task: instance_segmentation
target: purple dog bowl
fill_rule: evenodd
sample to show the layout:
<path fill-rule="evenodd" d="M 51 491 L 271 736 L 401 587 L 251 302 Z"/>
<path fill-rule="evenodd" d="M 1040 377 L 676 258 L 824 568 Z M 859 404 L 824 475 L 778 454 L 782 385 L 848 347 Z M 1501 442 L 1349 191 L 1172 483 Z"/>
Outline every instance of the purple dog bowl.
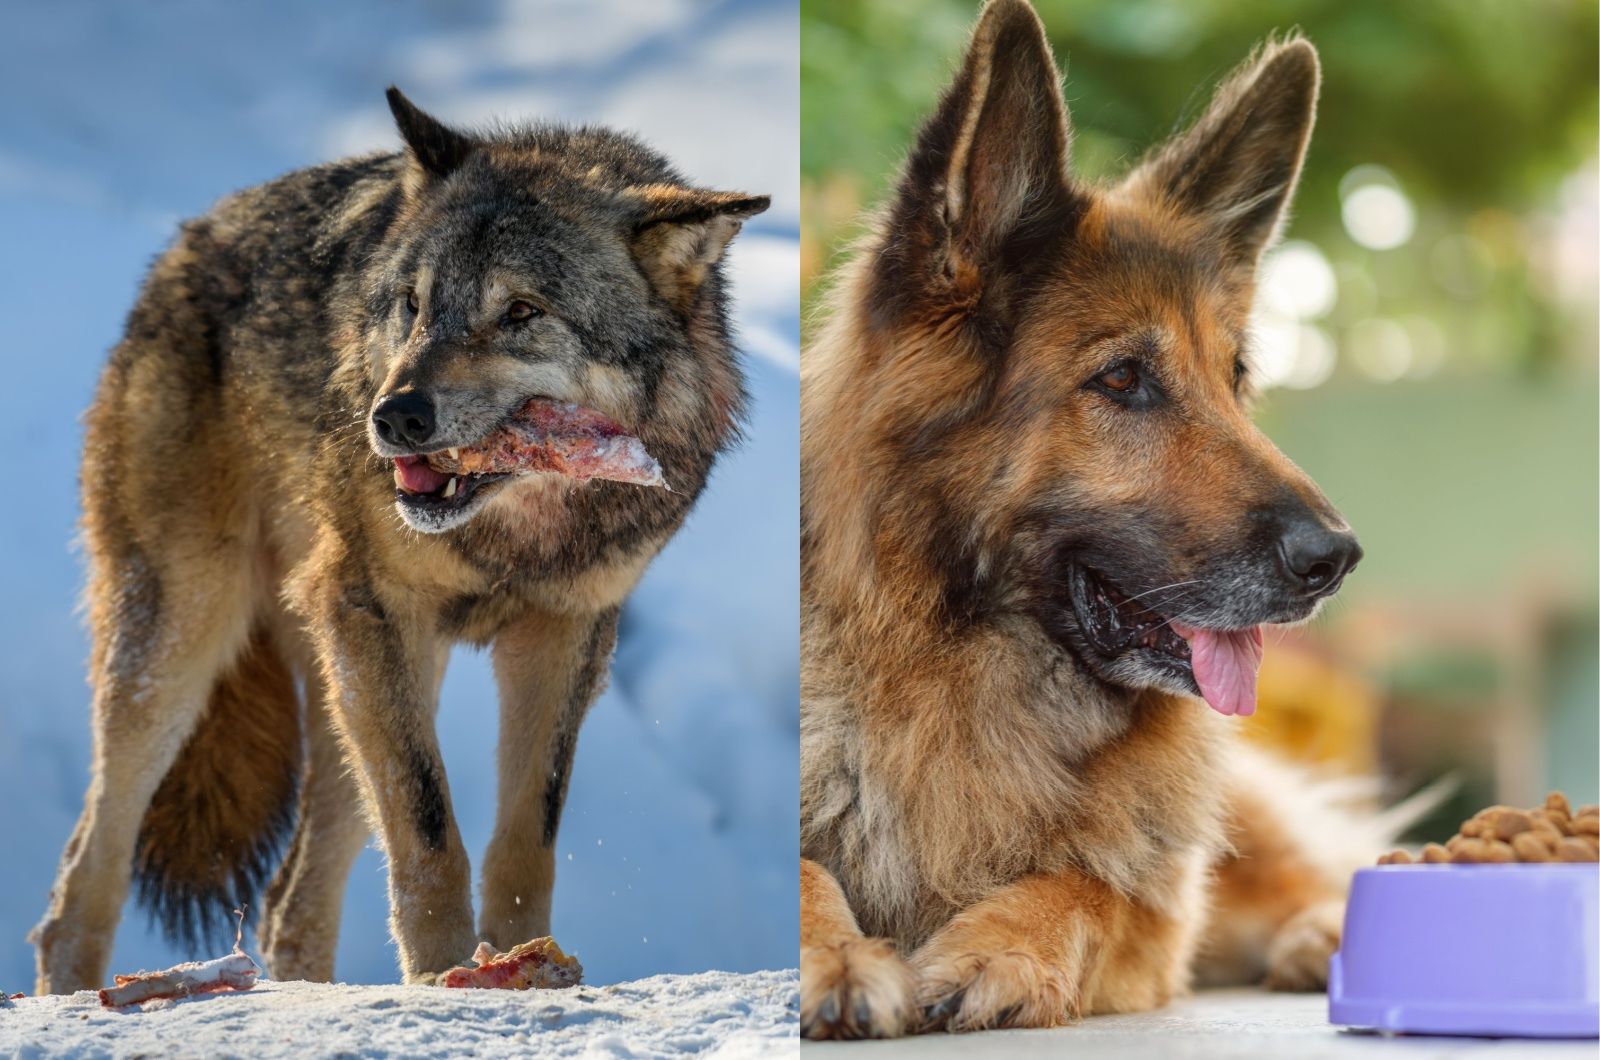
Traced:
<path fill-rule="evenodd" d="M 1482 1036 L 1600 1038 L 1600 865 L 1537 864 L 1381 866 L 1354 873 L 1340 951 L 1331 958 L 1328 1016 L 1333 1023 L 1390 1032 Z"/>

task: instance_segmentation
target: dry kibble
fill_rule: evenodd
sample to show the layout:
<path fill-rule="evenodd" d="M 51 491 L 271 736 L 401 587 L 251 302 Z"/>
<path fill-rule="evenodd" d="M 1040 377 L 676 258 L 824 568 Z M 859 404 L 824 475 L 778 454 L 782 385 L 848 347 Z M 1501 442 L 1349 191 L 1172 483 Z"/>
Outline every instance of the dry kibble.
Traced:
<path fill-rule="evenodd" d="M 1496 839 L 1491 839 L 1482 841 L 1483 853 L 1482 860 L 1489 863 L 1506 863 L 1515 861 L 1516 857 L 1513 848 L 1508 842 Z"/>
<path fill-rule="evenodd" d="M 1543 862 L 1552 860 L 1554 856 L 1553 847 L 1543 842 L 1535 832 L 1526 832 L 1513 837 L 1511 844 L 1518 860 L 1525 862 Z"/>
<path fill-rule="evenodd" d="M 1600 860 L 1600 856 L 1597 856 L 1597 848 L 1577 838 L 1569 837 L 1563 839 L 1557 851 L 1557 856 L 1559 860 L 1567 862 L 1584 862 Z"/>
<path fill-rule="evenodd" d="M 1533 823 L 1530 813 L 1518 810 L 1507 810 L 1493 817 L 1491 824 L 1492 830 L 1490 834 L 1497 840 L 1509 840 L 1514 836 L 1531 829 Z"/>
<path fill-rule="evenodd" d="M 1378 864 L 1386 865 L 1422 863 L 1431 864 L 1500 864 L 1516 862 L 1534 863 L 1555 861 L 1578 862 L 1600 861 L 1600 806 L 1586 805 L 1573 812 L 1570 802 L 1561 792 L 1551 792 L 1541 805 L 1530 810 L 1500 805 L 1486 808 L 1461 825 L 1460 830 L 1443 844 L 1427 843 L 1418 859 L 1400 849 L 1380 857 Z"/>

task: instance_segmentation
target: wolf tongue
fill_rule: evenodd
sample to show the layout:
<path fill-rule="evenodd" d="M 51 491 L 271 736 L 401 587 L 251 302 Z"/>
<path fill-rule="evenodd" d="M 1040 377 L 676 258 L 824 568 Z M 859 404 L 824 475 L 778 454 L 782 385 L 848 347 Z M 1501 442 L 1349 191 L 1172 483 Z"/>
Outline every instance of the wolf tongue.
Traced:
<path fill-rule="evenodd" d="M 1204 700 L 1221 714 L 1248 716 L 1255 711 L 1257 676 L 1263 653 L 1263 640 L 1260 626 L 1233 631 L 1200 629 L 1173 622 L 1172 629 L 1186 639 L 1190 645 L 1192 670 Z"/>
<path fill-rule="evenodd" d="M 448 480 L 449 476 L 434 470 L 423 457 L 417 456 L 397 457 L 394 462 L 398 478 L 403 489 L 411 493 L 426 494 L 435 492 L 444 486 Z"/>

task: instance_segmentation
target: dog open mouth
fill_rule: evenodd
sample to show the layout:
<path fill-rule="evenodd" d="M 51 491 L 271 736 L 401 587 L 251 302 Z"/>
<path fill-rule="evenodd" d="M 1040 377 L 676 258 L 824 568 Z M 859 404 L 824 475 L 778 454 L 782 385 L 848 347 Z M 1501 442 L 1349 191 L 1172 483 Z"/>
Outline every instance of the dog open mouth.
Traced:
<path fill-rule="evenodd" d="M 464 510 L 490 485 L 518 474 L 549 473 L 580 481 L 605 480 L 669 489 L 659 464 L 639 439 L 602 413 L 571 403 L 535 397 L 478 444 L 394 459 L 394 478 L 399 502 L 415 512 L 442 513 Z"/>
<path fill-rule="evenodd" d="M 1079 631 L 1097 669 L 1104 673 L 1114 670 L 1119 661 L 1131 658 L 1178 680 L 1198 694 L 1214 709 L 1224 715 L 1250 715 L 1255 711 L 1257 675 L 1263 652 L 1261 626 L 1232 630 L 1198 628 L 1168 617 L 1123 591 L 1106 577 L 1081 565 L 1074 565 L 1069 580 L 1070 596 Z"/>

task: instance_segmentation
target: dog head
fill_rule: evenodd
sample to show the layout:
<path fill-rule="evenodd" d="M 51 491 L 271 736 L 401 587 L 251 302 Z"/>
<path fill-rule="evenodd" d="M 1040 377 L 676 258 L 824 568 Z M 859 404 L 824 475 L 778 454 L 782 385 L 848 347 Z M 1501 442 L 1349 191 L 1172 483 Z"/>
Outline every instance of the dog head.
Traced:
<path fill-rule="evenodd" d="M 479 136 L 452 129 L 417 108 L 391 87 L 388 99 L 405 145 L 400 210 L 366 276 L 366 361 L 369 377 L 368 441 L 379 458 L 396 461 L 397 507 L 414 529 L 438 532 L 461 526 L 497 497 L 510 497 L 540 476 L 401 474 L 427 455 L 475 445 L 536 397 L 585 406 L 639 437 L 663 463 L 674 487 L 697 488 L 706 467 L 670 467 L 674 459 L 705 462 L 735 428 L 743 398 L 738 373 L 728 349 L 719 260 L 744 219 L 766 209 L 768 198 L 690 188 L 657 154 L 632 139 L 602 129 L 543 126 Z"/>
<path fill-rule="evenodd" d="M 1261 624 L 1305 620 L 1335 590 L 1362 554 L 1352 533 L 1321 492 L 1252 423 L 1248 324 L 1257 262 L 1283 222 L 1313 121 L 1319 74 L 1313 46 L 1299 38 L 1266 45 L 1220 88 L 1207 113 L 1112 186 L 1090 186 L 1069 175 L 1070 126 L 1055 65 L 1039 19 L 1022 0 L 994 0 L 982 14 L 961 70 L 918 139 L 856 283 L 861 296 L 847 325 L 853 355 L 813 366 L 806 458 L 834 460 L 819 448 L 882 452 L 850 491 L 873 499 L 856 544 L 877 553 L 879 570 L 941 586 L 935 604 L 944 624 L 958 626 L 998 614 L 1026 614 L 1095 676 L 1117 686 L 1197 693 L 1226 714 L 1253 709 Z"/>

